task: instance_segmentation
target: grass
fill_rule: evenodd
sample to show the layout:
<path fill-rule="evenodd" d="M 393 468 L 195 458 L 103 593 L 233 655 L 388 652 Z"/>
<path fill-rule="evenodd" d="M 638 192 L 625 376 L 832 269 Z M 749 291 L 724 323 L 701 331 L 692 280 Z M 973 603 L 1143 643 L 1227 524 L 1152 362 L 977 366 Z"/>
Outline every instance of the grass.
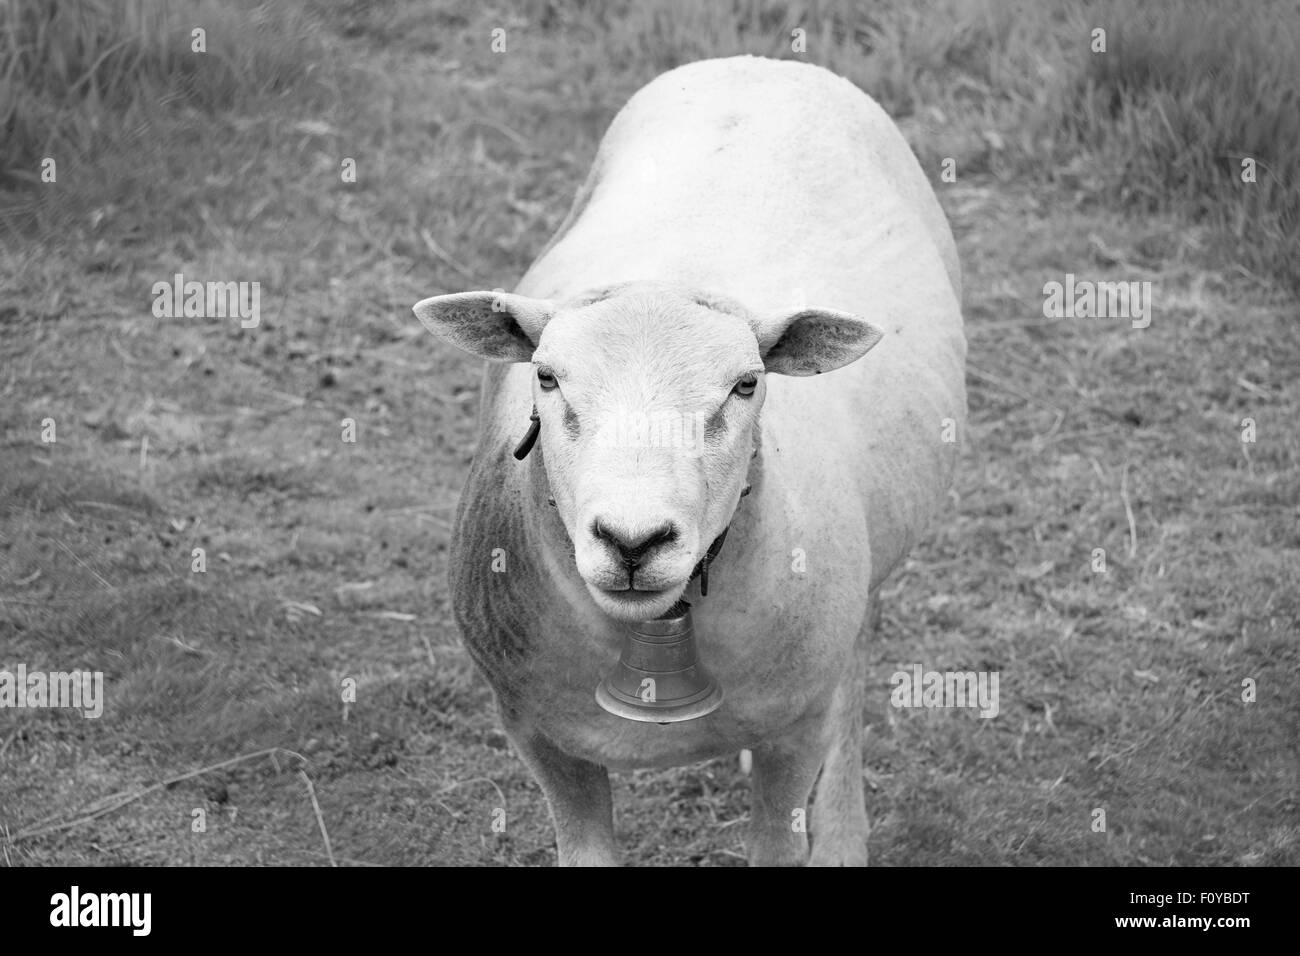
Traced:
<path fill-rule="evenodd" d="M 1202 0 L 1180 4 L 1136 6 L 1112 2 L 1097 19 L 1116 23 L 1107 55 L 1090 57 L 1086 74 L 1077 82 L 1074 108 L 1065 114 L 1074 148 L 1094 151 L 1097 167 L 1111 170 L 1107 179 L 1126 205 L 1144 211 L 1173 208 L 1196 221 L 1210 222 L 1220 236 L 1219 253 L 1238 248 L 1245 264 L 1298 288 L 1295 262 L 1300 250 L 1300 34 L 1293 8 L 1277 3 L 1262 5 L 1253 16 L 1242 16 L 1230 7 Z M 1247 174 L 1242 161 L 1252 161 L 1257 168 Z"/>
<path fill-rule="evenodd" d="M 117 241 L 137 242 L 144 233 L 176 230 L 195 217 L 220 183 L 250 171 L 244 148 L 255 142 L 266 148 L 265 129 L 248 137 L 247 122 L 234 122 L 236 114 L 253 115 L 280 96 L 292 95 L 296 103 L 316 94 L 316 73 L 328 54 L 313 23 L 297 5 L 214 0 L 52 0 L 38 3 L 25 0 L 0 5 L 0 131 L 0 187 L 11 193 L 0 220 L 11 239 L 32 234 L 63 238 L 111 235 Z M 150 202 L 157 184 L 189 176 L 192 189 L 176 191 L 164 205 Z M 220 159 L 234 150 L 246 157 L 234 170 Z M 54 183 L 46 182 L 45 160 L 53 160 Z"/>
<path fill-rule="evenodd" d="M 1295 87 L 1287 27 L 1268 4 L 1202 41 L 1173 6 L 994 2 L 850 5 L 747 0 L 726 4 L 530 2 L 479 6 L 387 0 L 375 3 L 6 4 L 0 24 L 1 125 L 0 368 L 0 667 L 103 669 L 109 706 L 97 722 L 56 711 L 0 712 L 0 843 L 7 863 L 325 863 L 317 821 L 297 770 L 312 778 L 335 853 L 343 863 L 550 863 L 553 842 L 541 794 L 508 748 L 451 624 L 445 582 L 449 519 L 474 447 L 478 369 L 418 328 L 409 304 L 440 291 L 512 285 L 561 220 L 608 121 L 627 96 L 662 69 L 702 56 L 747 52 L 810 59 L 846 73 L 898 116 L 954 223 L 964 268 L 970 360 L 970 438 L 950 512 L 888 587 L 880 633 L 871 653 L 866 758 L 874 861 L 886 864 L 1292 864 L 1300 862 L 1297 810 L 1300 539 L 1296 529 L 1300 340 L 1292 297 L 1296 139 L 1280 110 Z M 737 865 L 747 799 L 734 760 L 616 778 L 619 837 L 632 862 Z M 936 669 L 1000 669 L 1003 706 L 997 720 L 888 708 L 889 674 L 916 661 Z M 1042 284 L 1064 274 L 1155 283 L 1153 325 L 1042 318 Z M 155 319 L 150 287 L 180 271 L 188 278 L 261 281 L 263 321 Z M 247 760 L 173 784 L 83 825 L 39 837 L 20 836 L 43 819 L 72 820 L 96 800 L 273 746 L 303 755 Z M 1261 158 L 1258 190 L 1234 180 L 1233 159 L 1246 151 Z M 189 52 L 190 28 L 209 23 L 206 58 Z M 1088 52 L 1089 29 L 1108 24 L 1108 54 Z M 39 182 L 43 156 L 58 159 L 57 183 Z M 357 444 L 340 441 L 342 418 L 358 420 Z M 190 832 L 193 808 L 208 810 L 208 832 Z M 956 158 L 957 182 L 939 180 L 941 158 Z M 57 420 L 57 443 L 40 442 L 43 418 Z M 1241 443 L 1243 417 L 1257 421 L 1258 442 Z M 791 51 L 791 30 L 803 26 L 809 52 Z M 1258 682 L 1258 701 L 1241 702 L 1242 679 Z M 506 29 L 507 52 L 491 51 L 492 28 Z M 356 159 L 357 182 L 341 180 L 343 158 Z M 1091 571 L 1093 549 L 1106 549 L 1107 572 Z M 208 571 L 192 573 L 193 548 L 204 548 Z M 355 704 L 340 699 L 346 677 L 358 682 Z M 1106 833 L 1090 829 L 1095 808 L 1107 810 Z"/>

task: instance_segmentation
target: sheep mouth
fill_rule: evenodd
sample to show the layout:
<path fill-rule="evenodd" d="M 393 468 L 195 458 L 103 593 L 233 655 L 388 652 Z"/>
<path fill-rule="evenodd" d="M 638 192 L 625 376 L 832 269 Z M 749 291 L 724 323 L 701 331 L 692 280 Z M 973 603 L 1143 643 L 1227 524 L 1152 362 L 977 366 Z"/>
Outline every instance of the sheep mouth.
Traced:
<path fill-rule="evenodd" d="M 632 586 L 616 589 L 589 585 L 593 597 L 605 613 L 618 620 L 629 622 L 653 619 L 680 597 L 683 586 L 679 585 L 658 589 L 651 589 Z"/>
<path fill-rule="evenodd" d="M 649 600 L 666 594 L 689 583 L 689 579 L 673 580 L 668 576 L 660 574 L 646 574 L 643 581 L 641 571 L 631 575 L 625 574 L 602 576 L 603 579 L 587 580 L 587 585 L 603 595 L 616 600 Z"/>
<path fill-rule="evenodd" d="M 600 590 L 605 594 L 620 600 L 633 601 L 651 600 L 659 597 L 668 592 L 672 588 L 648 589 L 629 586 L 624 588 L 601 588 Z"/>

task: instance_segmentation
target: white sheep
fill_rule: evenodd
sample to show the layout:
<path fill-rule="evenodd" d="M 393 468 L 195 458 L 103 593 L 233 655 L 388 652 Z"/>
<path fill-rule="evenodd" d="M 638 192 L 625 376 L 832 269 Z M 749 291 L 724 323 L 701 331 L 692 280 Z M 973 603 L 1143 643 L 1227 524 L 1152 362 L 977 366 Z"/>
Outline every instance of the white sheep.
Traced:
<path fill-rule="evenodd" d="M 474 292 L 425 298 L 414 310 L 425 327 L 489 363 L 484 379 L 480 443 L 458 511 L 451 560 L 454 609 L 465 643 L 495 692 L 507 735 L 543 788 L 555 823 L 560 864 L 616 864 L 608 770 L 674 766 L 751 749 L 753 802 L 746 849 L 752 865 L 808 862 L 808 838 L 800 825 L 819 771 L 822 775 L 809 820 L 813 864 L 864 864 L 868 829 L 862 781 L 863 650 L 877 589 L 923 531 L 950 484 L 966 416 L 959 265 L 948 222 L 909 147 L 883 109 L 849 82 L 812 65 L 740 56 L 694 63 L 664 74 L 637 93 L 614 119 L 569 216 L 513 293 Z M 698 719 L 663 725 L 622 719 L 598 708 L 592 692 L 617 659 L 626 623 L 665 615 L 682 598 L 690 600 L 700 657 L 726 690 L 722 706 Z M 703 599 L 691 574 L 723 531 L 728 531 Z M 513 456 L 535 407 L 540 429 L 537 451 L 520 462 Z M 506 574 L 490 570 L 496 547 L 509 555 Z"/>

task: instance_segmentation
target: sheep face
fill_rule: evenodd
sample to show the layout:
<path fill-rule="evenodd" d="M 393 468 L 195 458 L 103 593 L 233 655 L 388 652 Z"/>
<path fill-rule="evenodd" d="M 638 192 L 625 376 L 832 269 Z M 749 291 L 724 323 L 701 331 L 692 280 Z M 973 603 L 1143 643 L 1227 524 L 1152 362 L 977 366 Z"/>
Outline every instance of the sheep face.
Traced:
<path fill-rule="evenodd" d="M 428 328 L 466 350 L 491 360 L 529 363 L 532 395 L 539 417 L 541 455 L 551 496 L 571 541 L 576 566 L 595 604 L 608 615 L 624 621 L 647 620 L 667 612 L 685 592 L 693 570 L 714 540 L 726 529 L 742 494 L 755 448 L 767 372 L 806 375 L 837 368 L 864 354 L 880 337 L 878 330 L 854 316 L 822 310 L 803 310 L 761 319 L 734 301 L 662 283 L 632 283 L 558 303 L 503 293 L 470 293 L 425 299 L 414 310 Z"/>
<path fill-rule="evenodd" d="M 694 568 L 714 539 L 727 527 L 744 487 L 765 387 L 763 362 L 751 323 L 736 305 L 723 311 L 702 297 L 667 288 L 633 288 L 575 301 L 555 310 L 531 359 L 534 397 L 541 421 L 541 446 L 552 497 L 573 543 L 576 566 L 597 606 L 621 620 L 642 620 L 663 614 L 682 596 Z"/>

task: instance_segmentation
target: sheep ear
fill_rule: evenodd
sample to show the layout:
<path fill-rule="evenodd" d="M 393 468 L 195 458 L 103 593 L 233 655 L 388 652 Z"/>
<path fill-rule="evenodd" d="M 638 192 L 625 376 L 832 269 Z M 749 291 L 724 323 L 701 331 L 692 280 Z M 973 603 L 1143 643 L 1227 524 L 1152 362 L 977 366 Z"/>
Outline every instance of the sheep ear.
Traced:
<path fill-rule="evenodd" d="M 852 314 L 833 310 L 815 309 L 802 309 L 770 316 L 760 324 L 759 347 L 766 371 L 779 374 L 807 376 L 833 370 L 854 362 L 881 341 L 884 334 L 879 328 Z"/>
<path fill-rule="evenodd" d="M 425 328 L 463 350 L 486 360 L 501 362 L 526 362 L 530 360 L 545 326 L 555 312 L 555 305 L 551 301 L 501 292 L 477 291 L 424 298 L 413 307 L 413 311 Z"/>

